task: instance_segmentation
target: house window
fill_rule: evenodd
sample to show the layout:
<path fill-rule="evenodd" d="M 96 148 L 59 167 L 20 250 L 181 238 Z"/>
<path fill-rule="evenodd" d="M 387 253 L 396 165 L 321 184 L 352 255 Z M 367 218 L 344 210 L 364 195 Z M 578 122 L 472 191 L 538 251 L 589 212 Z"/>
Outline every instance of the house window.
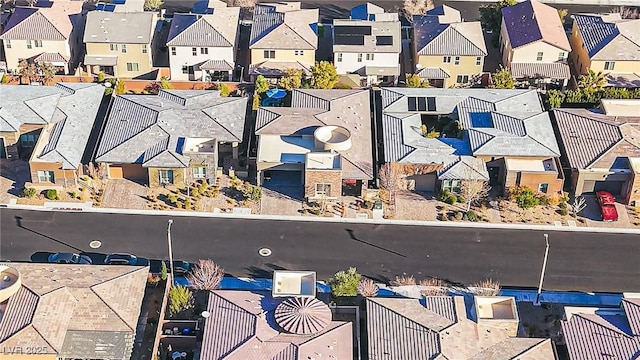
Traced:
<path fill-rule="evenodd" d="M 548 189 L 548 183 L 540 183 L 538 187 L 538 192 L 545 193 L 547 193 Z"/>
<path fill-rule="evenodd" d="M 6 48 L 11 48 L 11 41 L 9 40 L 5 40 Z"/>
<path fill-rule="evenodd" d="M 158 172 L 159 176 L 159 180 L 160 184 L 173 184 L 173 178 L 174 178 L 173 174 L 173 170 L 159 170 Z"/>
<path fill-rule="evenodd" d="M 536 61 L 542 61 L 543 57 L 543 52 L 538 52 L 537 55 Z"/>
<path fill-rule="evenodd" d="M 174 56 L 177 54 L 176 47 L 171 47 L 171 54 Z"/>
<path fill-rule="evenodd" d="M 604 69 L 607 70 L 614 70 L 615 64 L 615 62 L 611 61 L 606 61 L 604 65 Z"/>
<path fill-rule="evenodd" d="M 302 50 L 295 50 L 295 54 L 296 56 L 300 56 L 304 55 L 304 51 Z"/>
<path fill-rule="evenodd" d="M 42 44 L 42 40 L 34 40 L 34 43 L 35 47 L 40 47 L 44 46 Z"/>
<path fill-rule="evenodd" d="M 322 197 L 322 196 L 326 197 L 330 197 L 331 195 L 331 184 L 327 184 L 319 183 L 321 184 L 316 184 L 315 189 L 315 196 L 318 197 Z"/>
<path fill-rule="evenodd" d="M 476 60 L 475 64 L 476 66 L 480 66 L 482 61 L 482 57 L 478 56 L 477 58 L 476 56 Z"/>
<path fill-rule="evenodd" d="M 32 41 L 30 40 L 26 40 L 27 42 L 27 49 L 32 49 Z"/>
<path fill-rule="evenodd" d="M 451 63 L 452 57 L 450 56 L 444 56 L 443 59 L 443 63 Z"/>
<path fill-rule="evenodd" d="M 558 61 L 563 61 L 565 59 L 566 55 L 567 54 L 563 51 L 560 51 L 558 57 Z"/>
<path fill-rule="evenodd" d="M 126 44 L 122 44 L 121 47 L 121 52 L 123 53 L 127 53 L 127 51 Z"/>
<path fill-rule="evenodd" d="M 39 182 L 46 182 L 53 183 L 55 182 L 54 173 L 53 171 L 38 171 L 37 173 Z"/>
<path fill-rule="evenodd" d="M 147 45 L 146 44 L 142 44 L 142 53 L 144 54 L 148 53 Z"/>
<path fill-rule="evenodd" d="M 197 179 L 201 179 L 206 178 L 206 167 L 198 166 L 200 167 L 194 167 L 193 170 L 193 177 Z"/>
<path fill-rule="evenodd" d="M 208 48 L 200 48 L 200 53 L 204 55 L 207 55 L 208 53 Z"/>
<path fill-rule="evenodd" d="M 342 61 L 343 54 L 342 53 L 338 53 L 337 56 L 337 60 L 335 61 L 339 62 L 343 62 Z"/>
<path fill-rule="evenodd" d="M 192 50 L 192 56 L 197 56 L 197 48 L 193 47 Z"/>
<path fill-rule="evenodd" d="M 460 65 L 460 57 L 458 56 L 456 56 L 454 61 L 454 65 Z"/>
<path fill-rule="evenodd" d="M 116 44 L 110 44 L 110 50 L 113 51 L 118 51 L 118 45 Z"/>
<path fill-rule="evenodd" d="M 457 83 L 461 84 L 465 84 L 469 82 L 469 76 L 467 75 L 458 75 L 456 81 Z"/>
<path fill-rule="evenodd" d="M 368 54 L 366 54 L 366 60 L 369 61 L 373 61 L 374 59 L 374 54 L 372 53 Z"/>
<path fill-rule="evenodd" d="M 408 110 L 411 111 L 423 111 L 421 112 L 427 111 L 427 98 L 423 97 L 408 97 Z"/>
<path fill-rule="evenodd" d="M 24 134 L 20 136 L 20 143 L 22 147 L 31 147 L 35 146 L 35 142 L 37 141 L 37 136 L 33 134 Z"/>
<path fill-rule="evenodd" d="M 362 52 L 361 54 L 360 52 L 357 57 L 357 62 L 362 62 L 363 56 Z"/>
<path fill-rule="evenodd" d="M 189 69 L 188 69 L 189 67 L 185 65 L 183 65 L 182 68 L 182 73 L 184 74 L 188 74 Z"/>
<path fill-rule="evenodd" d="M 460 181 L 458 180 L 443 180 L 442 183 L 442 190 L 448 190 L 453 193 L 459 193 L 460 191 Z"/>
<path fill-rule="evenodd" d="M 139 71 L 139 67 L 138 63 L 127 63 L 127 71 L 131 71 L 129 72 L 135 71 Z"/>
<path fill-rule="evenodd" d="M 269 59 L 274 59 L 275 57 L 275 50 L 264 50 L 264 58 Z"/>

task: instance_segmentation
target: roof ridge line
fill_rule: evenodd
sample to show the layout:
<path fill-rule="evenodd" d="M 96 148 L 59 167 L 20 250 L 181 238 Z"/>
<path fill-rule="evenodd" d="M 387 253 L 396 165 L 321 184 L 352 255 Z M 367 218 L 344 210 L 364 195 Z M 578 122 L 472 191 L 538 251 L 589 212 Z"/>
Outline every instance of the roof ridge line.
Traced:
<path fill-rule="evenodd" d="M 104 304 L 119 318 L 120 318 L 125 325 L 130 329 L 135 332 L 136 328 L 134 326 L 133 328 L 121 317 L 119 313 L 112 308 L 100 295 L 95 292 L 94 287 L 102 285 L 131 274 L 137 271 L 142 271 L 145 267 L 136 267 L 135 269 L 119 275 L 108 280 L 91 286 L 89 288 L 97 297 L 101 299 Z"/>
<path fill-rule="evenodd" d="M 436 334 L 436 335 L 440 333 L 439 331 L 436 331 L 416 321 L 401 314 L 394 309 L 391 308 L 383 305 L 374 301 L 377 305 L 383 307 L 389 311 L 390 311 L 399 316 L 411 322 L 428 330 L 432 333 Z M 446 319 L 440 315 L 428 309 L 421 304 L 418 299 L 405 298 L 401 298 L 396 300 L 418 300 L 418 305 L 422 307 L 423 309 L 443 318 Z M 457 324 L 459 322 L 454 322 L 454 323 L 446 327 Z"/>
<path fill-rule="evenodd" d="M 578 313 L 573 315 L 578 317 L 584 320 L 594 324 L 598 326 L 607 330 L 608 331 L 617 333 L 627 338 L 632 339 L 636 336 L 626 334 L 625 332 L 615 326 L 615 325 L 611 324 L 615 329 L 615 330 L 605 325 L 603 325 L 587 317 L 586 317 L 582 315 L 587 315 L 582 313 Z"/>
<path fill-rule="evenodd" d="M 205 112 L 204 113 L 204 109 L 199 110 L 203 113 L 210 119 L 217 124 L 223 129 L 240 142 L 242 142 L 242 139 L 238 139 L 238 137 L 234 134 L 225 126 Z M 230 100 L 230 102 L 226 102 L 221 104 L 218 104 L 211 107 L 216 107 L 221 105 L 225 105 L 231 102 Z"/>
<path fill-rule="evenodd" d="M 41 8 L 35 13 L 38 14 L 39 14 L 49 22 L 57 32 L 65 39 L 69 39 L 70 35 L 69 37 L 65 36 L 55 24 L 46 16 L 42 10 L 45 8 Z M 64 13 L 65 17 L 67 17 L 71 15 L 69 14 Z M 72 26 L 72 32 L 73 30 L 73 24 Z"/>
<path fill-rule="evenodd" d="M 451 26 L 453 29 L 455 31 L 464 38 L 470 43 L 478 50 L 482 53 L 486 54 L 484 55 L 486 56 L 488 55 L 488 51 L 480 49 L 472 40 L 467 37 L 457 29 L 455 27 Z M 465 22 L 457 22 L 460 23 L 467 23 Z M 469 55 L 465 55 L 463 56 L 467 56 Z M 455 24 L 457 23 L 452 23 Z M 471 23 L 470 21 L 469 23 Z"/>
<path fill-rule="evenodd" d="M 177 38 L 180 36 L 189 29 L 199 22 L 202 18 L 201 18 L 199 19 L 198 19 L 188 26 L 174 37 L 170 40 L 166 42 L 166 45 L 171 46 L 171 42 L 172 42 Z M 191 15 L 197 18 L 196 14 L 185 14 L 187 15 Z"/>

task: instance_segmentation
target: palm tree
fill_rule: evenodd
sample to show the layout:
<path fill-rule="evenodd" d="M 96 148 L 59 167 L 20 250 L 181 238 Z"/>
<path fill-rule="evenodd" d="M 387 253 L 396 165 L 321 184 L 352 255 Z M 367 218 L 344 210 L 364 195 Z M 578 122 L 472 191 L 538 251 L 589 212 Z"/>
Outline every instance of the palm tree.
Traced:
<path fill-rule="evenodd" d="M 603 89 L 607 82 L 605 74 L 601 71 L 597 72 L 597 73 L 590 69 L 589 69 L 587 73 L 580 76 L 579 81 L 579 87 L 581 88 L 595 90 L 599 90 Z"/>

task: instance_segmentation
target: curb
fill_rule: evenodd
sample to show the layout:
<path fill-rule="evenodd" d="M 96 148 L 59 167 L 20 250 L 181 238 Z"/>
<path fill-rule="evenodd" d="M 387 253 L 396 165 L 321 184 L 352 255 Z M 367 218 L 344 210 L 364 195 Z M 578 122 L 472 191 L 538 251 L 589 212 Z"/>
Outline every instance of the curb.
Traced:
<path fill-rule="evenodd" d="M 608 6 L 612 7 L 619 6 L 637 6 L 638 4 L 637 0 L 575 0 L 577 1 L 569 0 L 546 0 L 543 2 L 547 4 L 568 5 L 580 5 L 603 6 Z M 469 2 L 490 3 L 494 3 L 499 2 L 496 0 L 450 0 L 453 2 Z M 525 0 L 516 0 L 520 2 Z"/>
<path fill-rule="evenodd" d="M 49 209 L 39 206 L 10 204 L 0 206 L 7 209 L 53 212 L 66 212 L 89 213 L 141 215 L 158 216 L 221 218 L 251 220 L 291 221 L 308 222 L 318 222 L 379 225 L 392 225 L 438 227 L 493 229 L 518 230 L 551 231 L 599 233 L 640 234 L 640 229 L 618 228 L 574 227 L 563 226 L 514 224 L 492 223 L 452 222 L 429 221 L 393 220 L 383 219 L 377 220 L 373 219 L 313 217 L 248 214 L 219 213 L 174 211 L 170 210 L 166 211 L 105 208 L 86 208 L 81 210 L 77 209 Z"/>

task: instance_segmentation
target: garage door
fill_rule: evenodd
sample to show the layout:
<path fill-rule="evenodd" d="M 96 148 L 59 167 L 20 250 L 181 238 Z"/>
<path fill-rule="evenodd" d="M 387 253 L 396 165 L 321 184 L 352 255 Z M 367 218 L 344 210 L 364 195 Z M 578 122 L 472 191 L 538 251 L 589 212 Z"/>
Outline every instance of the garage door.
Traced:
<path fill-rule="evenodd" d="M 621 194 L 624 183 L 624 181 L 596 181 L 594 191 L 607 191 L 613 194 L 614 195 L 619 195 Z"/>
<path fill-rule="evenodd" d="M 111 165 L 109 167 L 109 178 L 112 179 L 122 179 L 123 177 L 123 170 L 121 166 L 117 166 Z"/>
<path fill-rule="evenodd" d="M 432 192 L 435 190 L 436 178 L 436 174 L 427 174 L 425 175 L 421 175 L 412 177 L 413 180 L 415 180 L 415 191 L 419 191 Z"/>
<path fill-rule="evenodd" d="M 302 186 L 302 172 L 300 171 L 271 170 L 266 170 L 264 173 L 264 178 L 265 180 L 264 185 L 275 186 Z"/>
<path fill-rule="evenodd" d="M 109 174 L 110 178 L 115 179 L 120 179 L 122 178 L 138 180 L 143 179 L 147 179 L 148 175 L 147 169 L 138 164 L 126 164 L 122 165 L 109 165 Z"/>

